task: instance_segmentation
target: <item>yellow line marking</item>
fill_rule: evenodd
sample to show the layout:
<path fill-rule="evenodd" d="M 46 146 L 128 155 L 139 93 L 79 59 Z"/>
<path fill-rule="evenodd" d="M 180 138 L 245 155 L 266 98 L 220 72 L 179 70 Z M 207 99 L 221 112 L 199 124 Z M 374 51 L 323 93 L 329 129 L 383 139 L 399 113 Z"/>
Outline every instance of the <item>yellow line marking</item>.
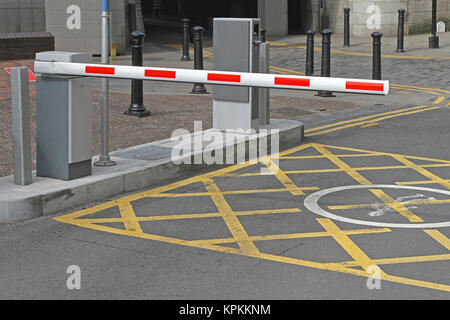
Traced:
<path fill-rule="evenodd" d="M 365 185 L 371 184 L 371 182 L 356 171 L 340 159 L 334 155 L 322 146 L 317 144 L 313 144 L 314 148 L 322 154 L 327 156 L 329 160 L 335 164 L 338 167 L 342 169 L 349 175 L 359 183 Z M 383 191 L 379 189 L 369 189 L 374 195 L 391 207 L 399 213 L 404 216 L 412 222 L 422 222 L 423 220 L 419 217 L 415 215 L 409 210 L 404 206 L 401 203 L 397 202 L 388 195 Z"/>
<path fill-rule="evenodd" d="M 391 89 L 407 91 L 412 91 L 426 93 L 441 96 L 441 93 L 435 92 L 436 91 L 426 90 L 412 88 L 402 87 L 394 85 L 391 85 Z"/>
<path fill-rule="evenodd" d="M 437 105 L 435 104 L 439 104 L 443 102 L 443 100 L 444 102 L 446 98 L 443 96 L 438 97 L 433 103 L 433 104 Z"/>
<path fill-rule="evenodd" d="M 429 88 L 417 86 L 406 85 L 400 84 L 394 84 L 392 85 L 403 87 L 413 88 L 417 89 L 430 90 L 445 93 L 450 94 L 450 91 L 436 88 Z"/>
<path fill-rule="evenodd" d="M 442 179 L 436 175 L 427 170 L 421 166 L 417 165 L 406 158 L 407 157 L 397 155 L 393 155 L 393 158 L 402 163 L 406 165 L 407 167 L 412 169 L 433 181 L 439 181 L 438 183 L 447 188 L 448 189 L 450 189 L 450 183 L 445 180 Z"/>
<path fill-rule="evenodd" d="M 252 241 L 250 240 L 248 235 L 246 231 L 235 214 L 226 200 L 223 194 L 215 183 L 212 179 L 204 179 L 203 182 L 205 186 L 210 193 L 211 197 L 217 208 L 221 214 L 225 222 L 233 236 L 236 240 L 243 253 L 253 256 L 259 253 L 259 251 Z"/>
<path fill-rule="evenodd" d="M 213 53 L 209 51 L 205 50 L 203 50 L 203 55 L 207 57 L 212 57 L 213 55 Z M 174 44 L 170 44 L 167 46 L 177 49 L 182 49 L 182 45 Z M 194 53 L 194 49 L 190 48 L 189 47 L 189 51 L 190 55 L 191 53 L 193 54 Z"/>
<path fill-rule="evenodd" d="M 216 212 L 214 213 L 204 213 L 182 214 L 166 215 L 160 216 L 156 216 L 136 217 L 137 221 L 142 222 L 173 220 L 193 219 L 197 219 L 219 217 L 223 216 L 220 213 Z M 287 209 L 280 209 L 262 210 L 240 211 L 235 211 L 235 216 L 261 215 L 291 213 L 299 213 L 302 211 L 298 208 L 291 208 Z M 119 222 L 123 222 L 123 218 L 101 218 L 95 219 L 82 219 L 76 220 L 85 223 L 98 223 Z"/>
<path fill-rule="evenodd" d="M 301 266 L 314 268 L 322 270 L 326 270 L 340 272 L 348 274 L 357 275 L 365 278 L 369 277 L 368 273 L 364 271 L 349 268 L 336 264 L 331 265 L 309 261 L 285 257 L 268 254 L 260 253 L 259 258 L 278 262 Z M 420 287 L 450 292 L 450 286 L 446 285 L 411 279 L 389 275 L 382 273 L 381 280 L 404 284 Z"/>
<path fill-rule="evenodd" d="M 381 156 L 385 156 L 387 154 L 383 153 L 378 153 L 380 154 L 373 153 L 371 154 L 367 153 L 363 153 L 361 154 L 351 154 L 335 155 L 338 157 L 372 157 L 377 155 Z M 281 159 L 317 159 L 321 158 L 324 159 L 328 157 L 321 155 L 316 155 L 314 156 L 282 156 L 278 158 Z"/>
<path fill-rule="evenodd" d="M 384 205 L 391 207 L 411 222 L 423 222 L 423 219 L 422 219 L 413 213 L 401 203 L 397 201 L 388 195 L 383 191 L 379 189 L 368 189 L 381 200 L 386 204 Z"/>
<path fill-rule="evenodd" d="M 331 234 L 331 235 L 348 254 L 365 270 L 371 266 L 372 266 L 377 264 L 365 254 L 341 229 L 337 227 L 335 223 L 329 219 L 323 218 L 316 219 L 327 232 Z M 382 270 L 381 272 L 382 276 L 384 273 Z"/>
<path fill-rule="evenodd" d="M 283 192 L 287 192 L 288 190 L 284 188 L 276 188 L 272 189 L 259 189 L 239 190 L 235 190 L 225 191 L 221 192 L 225 195 L 240 194 L 249 194 L 262 193 Z M 167 197 L 171 197 L 175 198 L 180 197 L 202 197 L 209 196 L 209 192 L 199 192 L 197 193 L 163 193 L 150 195 L 146 196 L 150 198 L 153 197 L 163 197 L 161 198 Z M 227 174 L 226 177 L 235 177 L 239 175 Z M 316 187 L 312 187 L 310 188 L 317 189 L 317 187 Z M 256 175 L 260 175 L 258 172 Z"/>
<path fill-rule="evenodd" d="M 381 204 L 361 204 L 345 205 L 341 205 L 329 206 L 327 207 L 331 210 L 347 210 L 354 209 L 367 208 L 371 208 L 377 206 L 379 206 L 388 205 L 385 203 Z M 422 205 L 445 204 L 450 203 L 450 199 L 447 199 L 443 200 L 426 200 L 408 201 L 407 205 Z"/>
<path fill-rule="evenodd" d="M 305 73 L 289 69 L 282 68 L 280 67 L 270 66 L 270 70 L 271 69 L 274 71 L 279 71 L 286 72 L 299 75 L 305 75 Z"/>
<path fill-rule="evenodd" d="M 361 128 L 366 128 L 376 126 L 380 124 L 378 123 L 374 122 L 376 123 L 370 123 L 362 125 Z"/>
<path fill-rule="evenodd" d="M 307 137 L 333 132 L 344 129 L 352 127 L 358 126 L 364 123 L 371 123 L 397 117 L 409 115 L 426 111 L 429 111 L 441 108 L 439 107 L 425 107 L 425 108 L 398 114 L 391 115 L 378 118 L 364 122 L 360 122 L 346 125 L 330 129 L 304 135 Z"/>
<path fill-rule="evenodd" d="M 288 239 L 307 237 L 308 234 L 293 234 L 249 236 L 237 218 L 238 215 L 253 214 L 264 214 L 277 213 L 269 210 L 241 211 L 233 212 L 224 197 L 225 193 L 214 184 L 213 178 L 226 176 L 237 170 L 249 166 L 255 161 L 232 166 L 147 191 L 129 196 L 64 216 L 55 218 L 55 220 L 100 231 L 175 244 L 258 258 L 269 261 L 287 263 L 295 265 L 356 275 L 366 278 L 371 276 L 364 271 L 348 268 L 352 266 L 366 265 L 373 262 L 373 264 L 402 263 L 417 261 L 427 261 L 450 260 L 450 256 L 438 255 L 426 257 L 412 257 L 381 259 L 371 259 L 347 236 L 355 234 L 390 232 L 390 229 L 341 230 L 334 225 L 334 237 L 355 260 L 350 262 L 330 263 L 320 263 L 262 253 L 255 247 L 253 241 Z M 215 203 L 219 212 L 202 214 L 144 217 L 136 217 L 130 203 L 141 198 L 151 197 L 196 182 L 211 183 L 207 193 L 211 198 L 216 197 Z M 139 223 L 148 219 L 165 219 L 178 218 L 183 219 L 196 216 L 200 218 L 209 215 L 220 216 L 227 220 L 229 229 L 234 238 L 220 239 L 198 240 L 192 241 L 142 233 L 134 231 L 139 228 Z M 393 154 L 368 151 L 359 149 L 313 144 L 305 144 L 265 158 L 271 159 L 281 158 L 302 150 L 319 146 L 336 151 L 342 150 L 358 152 L 367 156 L 374 155 L 379 155 L 393 156 Z M 441 284 L 388 275 L 383 273 L 382 280 L 450 292 L 450 286 Z M 96 219 L 80 219 L 84 216 L 117 206 L 120 210 L 122 218 Z M 105 222 L 123 222 L 128 221 L 126 228 L 133 232 L 94 224 Z M 420 157 L 398 155 L 408 159 L 418 159 L 439 162 L 439 164 L 431 164 L 425 166 L 448 166 L 450 161 Z M 218 245 L 214 243 L 232 243 L 236 241 L 242 250 Z M 328 232 L 321 233 L 310 233 L 310 237 L 329 236 Z M 368 181 L 353 168 L 353 173 L 360 178 L 361 182 Z M 343 171 L 351 174 L 352 170 L 341 168 L 329 170 Z M 341 155 L 337 154 L 334 159 L 347 156 L 359 156 L 357 155 Z M 237 190 L 232 192 L 252 192 L 256 190 Z M 321 153 L 323 157 L 331 160 L 329 156 Z M 297 208 L 290 208 L 291 212 L 296 212 Z M 442 241 L 443 234 L 440 238 L 441 244 L 446 242 Z M 307 187 L 311 190 L 318 187 Z M 289 191 L 285 189 L 272 189 L 277 190 Z M 189 193 L 180 195 L 190 196 Z M 284 171 L 285 176 L 289 171 Z M 170 193 L 161 196 L 172 195 Z M 435 236 L 436 232 L 430 232 Z M 198 195 L 203 193 L 192 193 Z M 298 188 L 304 190 L 308 188 Z"/>
<path fill-rule="evenodd" d="M 275 163 L 275 162 L 271 160 L 266 157 L 265 157 L 260 160 L 267 166 L 267 167 L 292 195 L 306 195 L 302 190 L 302 189 L 297 186 Z"/>
<path fill-rule="evenodd" d="M 339 126 L 345 124 L 371 119 L 377 117 L 405 112 L 406 111 L 410 111 L 425 108 L 429 106 L 422 105 L 424 106 L 409 107 L 409 108 L 400 109 L 383 113 L 376 114 L 347 120 L 321 126 L 308 129 L 305 130 L 305 133 L 308 133 L 325 129 L 332 127 Z"/>
<path fill-rule="evenodd" d="M 426 262 L 439 261 L 450 260 L 450 254 L 436 254 L 438 255 L 418 256 L 408 257 L 392 258 L 372 259 L 377 265 L 400 264 L 405 263 Z M 330 263 L 328 265 L 340 265 L 348 267 L 353 267 L 358 266 L 357 262 L 353 261 L 346 261 L 348 262 Z"/>
<path fill-rule="evenodd" d="M 429 184 L 438 184 L 442 182 L 443 181 L 450 182 L 450 180 L 446 179 L 442 180 L 433 180 L 419 181 L 401 182 L 394 182 L 398 185 L 412 185 Z"/>
<path fill-rule="evenodd" d="M 426 233 L 436 241 L 446 248 L 448 250 L 450 250 L 450 239 L 443 234 L 438 230 L 432 229 L 434 230 L 424 230 L 425 234 Z"/>
<path fill-rule="evenodd" d="M 310 233 L 304 233 L 282 234 L 267 235 L 257 236 L 249 236 L 250 240 L 255 241 L 283 240 L 289 239 L 312 238 L 325 237 L 329 237 L 332 235 L 328 232 L 312 232 Z M 342 231 L 347 235 L 372 234 L 391 232 L 391 230 L 387 228 L 382 228 L 378 229 L 366 229 L 352 230 L 348 230 Z M 191 242 L 195 244 L 199 243 L 200 244 L 206 243 L 207 244 L 218 244 L 233 243 L 237 241 L 233 238 L 225 238 L 221 239 L 196 240 Z"/>
<path fill-rule="evenodd" d="M 142 228 L 140 226 L 139 222 L 138 222 L 133 208 L 130 202 L 129 202 L 124 201 L 119 203 L 119 208 L 123 221 L 125 227 L 128 232 L 133 233 L 142 234 L 143 232 Z"/>

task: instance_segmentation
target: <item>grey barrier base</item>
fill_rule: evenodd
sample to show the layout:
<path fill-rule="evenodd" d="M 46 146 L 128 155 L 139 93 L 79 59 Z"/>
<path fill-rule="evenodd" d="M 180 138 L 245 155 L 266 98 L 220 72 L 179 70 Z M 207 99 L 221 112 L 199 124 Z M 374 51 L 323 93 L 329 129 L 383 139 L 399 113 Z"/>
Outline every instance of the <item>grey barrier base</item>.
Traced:
<path fill-rule="evenodd" d="M 111 158 L 118 163 L 113 167 L 92 167 L 92 175 L 74 180 L 66 181 L 40 177 L 36 177 L 36 171 L 33 172 L 33 184 L 25 186 L 14 185 L 14 176 L 0 177 L 0 223 L 20 221 L 57 213 L 61 211 L 84 206 L 97 201 L 102 201 L 121 194 L 149 187 L 184 176 L 196 170 L 203 169 L 215 165 L 205 163 L 194 165 L 184 163 L 176 164 L 171 159 L 172 150 L 178 143 L 170 139 L 166 139 L 117 151 L 111 153 Z M 302 141 L 304 134 L 303 122 L 283 119 L 272 119 L 270 124 L 259 127 L 263 129 L 279 129 L 279 144 L 280 150 L 293 145 L 297 145 Z M 264 135 L 238 133 L 232 133 L 231 138 L 219 146 L 209 145 L 214 150 L 222 149 L 224 153 L 232 147 L 235 151 L 239 144 L 264 138 Z M 184 155 L 182 159 L 191 159 L 197 155 L 205 154 L 204 145 L 199 149 Z M 214 129 L 208 130 L 187 135 L 194 139 L 196 135 L 208 133 Z M 232 136 L 245 136 L 246 142 L 237 142 Z M 207 153 L 211 154 L 211 148 Z M 94 157 L 93 162 L 98 158 Z"/>

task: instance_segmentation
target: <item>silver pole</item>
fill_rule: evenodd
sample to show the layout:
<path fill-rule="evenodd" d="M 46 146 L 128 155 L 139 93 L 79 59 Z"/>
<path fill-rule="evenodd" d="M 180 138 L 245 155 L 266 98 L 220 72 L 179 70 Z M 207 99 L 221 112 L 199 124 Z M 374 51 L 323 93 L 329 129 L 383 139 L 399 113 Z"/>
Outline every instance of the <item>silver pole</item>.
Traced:
<path fill-rule="evenodd" d="M 269 88 L 259 88 L 259 103 L 260 124 L 263 125 L 270 124 L 270 95 Z M 270 65 L 269 48 L 269 44 L 265 42 L 260 45 L 259 68 L 259 73 L 270 73 Z"/>
<path fill-rule="evenodd" d="M 105 78 L 101 78 L 101 91 L 102 125 L 102 143 L 101 154 L 99 160 L 94 163 L 95 166 L 112 166 L 116 165 L 116 162 L 110 159 L 109 150 L 109 79 Z M 101 64 L 109 64 L 110 60 L 109 58 L 110 54 L 110 15 L 108 11 L 103 11 L 101 16 L 102 18 L 102 43 Z"/>
<path fill-rule="evenodd" d="M 28 68 L 24 67 L 15 67 L 11 69 L 11 88 L 12 110 L 12 125 L 13 139 L 14 161 L 14 184 L 24 186 L 32 183 L 32 166 L 31 143 L 30 114 L 29 89 L 28 78 Z"/>

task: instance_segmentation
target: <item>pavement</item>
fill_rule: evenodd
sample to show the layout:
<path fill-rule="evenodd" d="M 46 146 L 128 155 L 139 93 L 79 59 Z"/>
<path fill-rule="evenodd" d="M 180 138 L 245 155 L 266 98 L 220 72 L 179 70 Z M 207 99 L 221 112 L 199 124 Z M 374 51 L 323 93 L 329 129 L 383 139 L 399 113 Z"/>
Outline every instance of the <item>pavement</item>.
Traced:
<path fill-rule="evenodd" d="M 392 93 L 386 97 L 337 94 L 336 98 L 317 98 L 310 92 L 271 90 L 273 97 L 307 99 L 311 104 L 326 100 L 329 105 L 347 103 L 352 107 L 291 116 L 305 122 L 305 139 L 301 144 L 257 160 L 193 174 L 148 188 L 93 203 L 86 206 L 23 222 L 0 224 L 0 274 L 0 299 L 335 299 L 450 299 L 450 235 L 448 210 L 450 190 L 450 158 L 448 122 L 450 99 L 448 72 L 448 38 L 446 33 L 441 40 L 444 48 L 433 51 L 412 50 L 426 44 L 426 35 L 415 36 L 415 41 L 406 43 L 406 47 L 415 58 L 383 58 L 383 78 L 391 81 Z M 301 75 L 303 63 L 302 37 L 271 39 L 272 72 Z M 370 56 L 340 53 L 333 54 L 332 77 L 370 78 Z M 167 41 L 148 46 L 151 65 L 169 66 L 168 58 L 181 55 L 168 35 Z M 187 87 L 147 82 L 146 91 L 182 96 Z M 77 266 L 81 271 L 80 289 L 68 289 L 69 266 Z M 113 82 L 113 91 L 125 92 L 127 83 Z M 366 53 L 355 38 L 353 53 Z M 387 50 L 392 50 L 393 39 L 385 39 Z M 128 64 L 130 58 L 118 57 L 118 63 Z M 173 66 L 193 64 L 173 60 Z M 210 54 L 205 60 L 207 69 L 211 62 Z M 205 51 L 212 52 L 206 42 Z M 345 50 L 335 45 L 334 50 Z"/>

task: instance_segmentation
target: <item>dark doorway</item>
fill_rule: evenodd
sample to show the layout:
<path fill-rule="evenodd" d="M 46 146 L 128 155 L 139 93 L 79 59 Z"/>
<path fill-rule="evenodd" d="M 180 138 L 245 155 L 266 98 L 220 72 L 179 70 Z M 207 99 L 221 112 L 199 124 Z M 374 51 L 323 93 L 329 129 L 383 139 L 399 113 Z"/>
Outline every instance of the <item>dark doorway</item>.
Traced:
<path fill-rule="evenodd" d="M 303 19 L 303 14 L 302 9 L 304 6 L 304 0 L 288 0 L 288 33 L 291 34 L 300 34 L 305 33 Z"/>

